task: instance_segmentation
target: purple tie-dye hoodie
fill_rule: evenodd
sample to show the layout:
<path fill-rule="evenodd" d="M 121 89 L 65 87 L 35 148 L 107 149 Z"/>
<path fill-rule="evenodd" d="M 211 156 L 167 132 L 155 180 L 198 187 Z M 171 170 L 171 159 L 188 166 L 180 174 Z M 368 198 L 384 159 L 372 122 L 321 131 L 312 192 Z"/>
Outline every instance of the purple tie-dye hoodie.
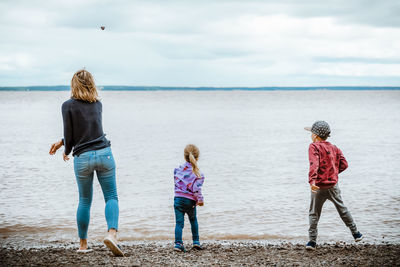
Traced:
<path fill-rule="evenodd" d="M 175 168 L 174 172 L 175 190 L 175 197 L 182 197 L 194 200 L 198 203 L 203 201 L 203 197 L 201 192 L 201 188 L 204 182 L 204 176 L 201 172 L 201 177 L 199 178 L 195 175 L 192 169 L 192 165 L 188 162 L 185 163 L 178 168 Z"/>

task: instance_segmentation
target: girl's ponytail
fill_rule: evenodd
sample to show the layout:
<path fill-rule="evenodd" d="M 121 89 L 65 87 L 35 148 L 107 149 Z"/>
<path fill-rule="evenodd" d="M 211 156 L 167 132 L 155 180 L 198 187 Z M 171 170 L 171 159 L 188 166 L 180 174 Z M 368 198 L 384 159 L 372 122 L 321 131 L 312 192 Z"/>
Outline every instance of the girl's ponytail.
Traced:
<path fill-rule="evenodd" d="M 191 152 L 189 155 L 189 162 L 191 163 L 193 170 L 193 171 L 198 178 L 202 177 L 201 176 L 199 169 L 197 165 L 197 161 Z"/>
<path fill-rule="evenodd" d="M 197 163 L 198 158 L 200 153 L 198 148 L 195 145 L 191 144 L 190 144 L 185 147 L 184 154 L 185 160 L 190 163 L 191 163 L 194 174 L 199 178 L 201 177 L 201 176 Z"/>

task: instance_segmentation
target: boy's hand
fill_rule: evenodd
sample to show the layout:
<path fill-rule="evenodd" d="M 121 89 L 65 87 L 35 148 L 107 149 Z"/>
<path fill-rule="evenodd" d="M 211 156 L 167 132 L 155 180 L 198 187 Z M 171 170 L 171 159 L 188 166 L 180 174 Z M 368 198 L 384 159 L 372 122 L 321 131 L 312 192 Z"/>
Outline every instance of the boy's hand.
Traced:
<path fill-rule="evenodd" d="M 314 184 L 312 184 L 310 185 L 312 193 L 317 193 L 317 190 L 320 188 Z"/>
<path fill-rule="evenodd" d="M 197 205 L 200 206 L 204 206 L 204 202 L 198 202 Z"/>

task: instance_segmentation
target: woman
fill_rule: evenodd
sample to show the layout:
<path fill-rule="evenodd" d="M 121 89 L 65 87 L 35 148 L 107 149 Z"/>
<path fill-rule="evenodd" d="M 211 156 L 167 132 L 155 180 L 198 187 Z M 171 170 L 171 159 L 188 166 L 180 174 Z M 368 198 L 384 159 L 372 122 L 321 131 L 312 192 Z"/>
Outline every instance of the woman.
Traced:
<path fill-rule="evenodd" d="M 65 148 L 63 155 L 63 160 L 68 162 L 70 151 L 74 157 L 74 170 L 79 192 L 79 203 L 77 211 L 77 222 L 80 245 L 78 252 L 88 252 L 87 241 L 87 234 L 90 217 L 90 213 L 93 191 L 93 176 L 95 170 L 102 189 L 106 204 L 105 211 L 105 215 L 108 227 L 108 234 L 104 241 L 106 245 L 112 252 L 115 256 L 123 256 L 123 253 L 117 243 L 116 235 L 118 228 L 118 223 L 119 211 L 115 172 L 115 164 L 110 145 L 110 141 L 106 139 L 102 127 L 102 104 L 98 99 L 98 95 L 93 76 L 87 70 L 79 70 L 73 76 L 71 82 L 71 98 L 62 104 L 62 111 L 64 131 L 64 138 L 52 145 L 49 153 L 53 156 L 63 144 Z"/>

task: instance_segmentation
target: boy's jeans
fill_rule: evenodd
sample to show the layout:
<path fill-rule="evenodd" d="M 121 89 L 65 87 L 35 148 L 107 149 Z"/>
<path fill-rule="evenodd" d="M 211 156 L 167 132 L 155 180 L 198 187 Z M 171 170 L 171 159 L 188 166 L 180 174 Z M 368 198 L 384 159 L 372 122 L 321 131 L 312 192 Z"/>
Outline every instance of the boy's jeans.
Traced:
<path fill-rule="evenodd" d="M 175 244 L 183 244 L 182 237 L 182 232 L 184 225 L 184 216 L 187 212 L 190 221 L 192 234 L 193 243 L 199 243 L 198 223 L 196 213 L 196 201 L 187 198 L 181 197 L 174 197 L 174 206 L 176 222 L 175 233 Z"/>
<path fill-rule="evenodd" d="M 74 169 L 79 192 L 79 203 L 77 211 L 77 221 L 79 237 L 82 239 L 86 239 L 90 218 L 90 211 L 93 193 L 93 180 L 94 172 L 95 170 L 102 189 L 104 198 L 106 203 L 105 211 L 105 215 L 108 227 L 108 230 L 112 228 L 118 230 L 118 223 L 119 211 L 115 172 L 115 162 L 110 147 L 108 147 L 103 149 L 85 152 L 79 155 L 74 157 Z"/>
<path fill-rule="evenodd" d="M 340 190 L 337 184 L 331 188 L 325 189 L 320 189 L 315 193 L 311 193 L 311 200 L 309 212 L 309 226 L 310 224 L 309 233 L 309 240 L 316 242 L 317 237 L 318 233 L 317 228 L 318 222 L 321 215 L 322 206 L 327 199 L 333 202 L 341 218 L 348 228 L 349 227 L 352 233 L 357 233 L 357 228 L 351 215 L 347 208 L 344 205 L 343 201 L 341 197 Z"/>

